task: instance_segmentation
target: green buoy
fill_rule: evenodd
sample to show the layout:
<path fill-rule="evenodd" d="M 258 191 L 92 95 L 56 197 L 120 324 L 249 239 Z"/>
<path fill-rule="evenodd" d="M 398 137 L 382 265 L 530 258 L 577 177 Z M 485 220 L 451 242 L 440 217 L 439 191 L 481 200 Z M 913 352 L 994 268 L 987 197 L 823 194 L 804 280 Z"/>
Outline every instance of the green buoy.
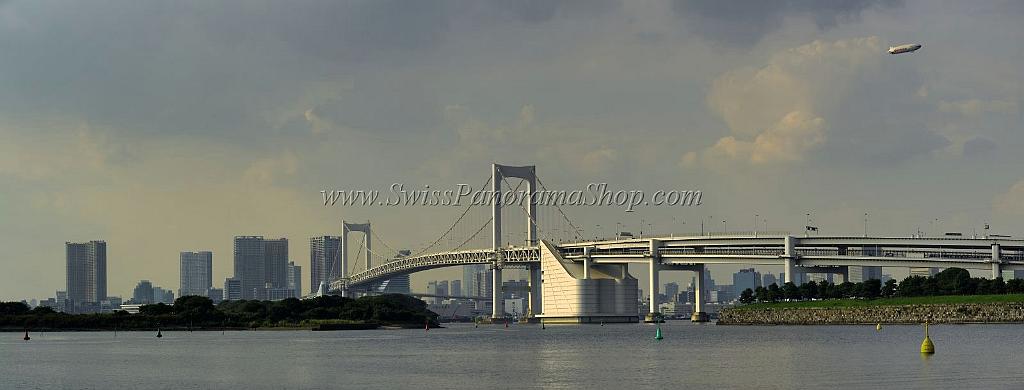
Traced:
<path fill-rule="evenodd" d="M 663 338 L 662 331 L 659 324 L 659 326 L 657 328 L 655 338 L 657 340 L 662 340 Z"/>

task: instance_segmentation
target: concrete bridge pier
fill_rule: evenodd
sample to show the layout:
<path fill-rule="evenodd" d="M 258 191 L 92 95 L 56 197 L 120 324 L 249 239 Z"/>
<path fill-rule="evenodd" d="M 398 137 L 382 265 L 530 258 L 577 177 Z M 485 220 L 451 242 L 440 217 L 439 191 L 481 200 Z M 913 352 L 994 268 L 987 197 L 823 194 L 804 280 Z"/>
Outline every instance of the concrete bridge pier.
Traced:
<path fill-rule="evenodd" d="M 543 313 L 542 300 L 541 296 L 542 290 L 542 276 L 541 269 L 539 264 L 531 264 L 529 267 L 529 311 L 527 314 L 529 318 L 532 318 Z"/>
<path fill-rule="evenodd" d="M 784 238 L 784 278 L 783 282 L 786 283 L 794 281 L 793 275 L 795 271 L 796 259 L 795 247 L 796 243 L 795 237 L 786 235 Z"/>
<path fill-rule="evenodd" d="M 1001 253 L 1001 248 L 999 243 L 993 243 L 991 247 L 991 253 L 992 279 L 996 278 L 1001 277 L 1002 266 Z"/>
<path fill-rule="evenodd" d="M 704 309 L 705 302 L 707 298 L 705 295 L 705 264 L 698 264 L 695 270 L 696 274 L 695 295 L 693 310 L 691 317 L 691 322 L 705 322 L 709 321 L 709 316 Z"/>
<path fill-rule="evenodd" d="M 492 317 L 491 315 L 492 320 L 496 320 L 504 318 L 504 312 L 502 286 L 502 271 L 500 267 L 495 264 L 492 269 Z"/>
<path fill-rule="evenodd" d="M 661 261 L 658 251 L 661 245 L 660 241 L 652 238 L 649 243 L 650 258 L 649 267 L 649 286 L 648 290 L 649 296 L 649 311 L 645 318 L 644 322 L 655 322 L 659 321 L 660 314 L 657 302 L 659 287 L 659 272 L 661 268 Z"/>

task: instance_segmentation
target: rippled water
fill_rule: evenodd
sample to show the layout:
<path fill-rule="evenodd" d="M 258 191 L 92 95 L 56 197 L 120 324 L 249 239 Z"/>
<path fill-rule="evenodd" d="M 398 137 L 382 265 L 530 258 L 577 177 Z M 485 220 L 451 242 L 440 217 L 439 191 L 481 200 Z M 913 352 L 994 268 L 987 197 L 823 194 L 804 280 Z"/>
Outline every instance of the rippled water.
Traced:
<path fill-rule="evenodd" d="M 923 388 L 1023 388 L 1024 325 L 939 325 L 930 327 L 937 354 L 923 359 L 918 350 L 924 333 L 920 326 L 888 326 L 878 333 L 873 326 L 796 326 L 756 327 L 692 324 L 686 321 L 663 324 L 665 339 L 655 342 L 653 325 L 549 326 L 544 331 L 537 325 L 488 326 L 452 325 L 446 329 L 319 332 L 297 331 L 165 332 L 162 340 L 147 332 L 89 333 L 34 333 L 32 341 L 22 342 L 20 333 L 0 333 L 0 388 L 182 389 L 233 388 L 268 389 L 295 388 L 563 388 L 751 388 Z"/>

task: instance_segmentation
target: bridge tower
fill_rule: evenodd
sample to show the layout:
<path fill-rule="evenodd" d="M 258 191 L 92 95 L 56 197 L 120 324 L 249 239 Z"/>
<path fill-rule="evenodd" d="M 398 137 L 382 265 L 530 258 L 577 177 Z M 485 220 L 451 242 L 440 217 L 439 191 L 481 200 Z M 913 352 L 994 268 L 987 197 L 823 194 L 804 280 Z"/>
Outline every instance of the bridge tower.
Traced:
<path fill-rule="evenodd" d="M 340 247 L 341 257 L 341 264 L 340 277 L 343 279 L 347 277 L 348 264 L 348 234 L 351 232 L 360 232 L 364 234 L 365 238 L 365 269 L 369 269 L 371 265 L 371 225 L 369 221 L 365 223 L 348 223 L 342 220 L 343 228 Z M 342 289 L 342 297 L 347 295 L 347 288 Z"/>
<path fill-rule="evenodd" d="M 536 190 L 536 166 L 509 166 L 492 163 L 492 241 L 495 252 L 495 261 L 492 267 L 493 278 L 492 299 L 492 320 L 504 317 L 503 297 L 501 289 L 502 285 L 502 278 L 501 271 L 504 265 L 502 254 L 501 230 L 502 188 L 501 184 L 506 177 L 519 178 L 525 180 L 527 184 L 527 200 L 526 204 L 527 222 L 527 246 L 534 246 L 538 244 L 537 235 L 537 229 L 536 200 L 534 194 Z M 529 316 L 533 316 L 542 313 L 541 296 L 541 274 L 539 264 L 530 264 L 529 269 L 530 278 L 529 285 Z"/>

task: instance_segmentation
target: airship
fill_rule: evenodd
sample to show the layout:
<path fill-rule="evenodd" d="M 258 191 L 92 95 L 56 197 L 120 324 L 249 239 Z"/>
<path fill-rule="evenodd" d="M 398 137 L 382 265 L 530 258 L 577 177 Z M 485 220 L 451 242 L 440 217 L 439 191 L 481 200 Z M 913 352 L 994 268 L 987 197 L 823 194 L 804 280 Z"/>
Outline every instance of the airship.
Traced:
<path fill-rule="evenodd" d="M 920 44 L 906 44 L 888 48 L 888 52 L 891 54 L 897 54 L 913 52 L 920 49 L 923 46 Z"/>

